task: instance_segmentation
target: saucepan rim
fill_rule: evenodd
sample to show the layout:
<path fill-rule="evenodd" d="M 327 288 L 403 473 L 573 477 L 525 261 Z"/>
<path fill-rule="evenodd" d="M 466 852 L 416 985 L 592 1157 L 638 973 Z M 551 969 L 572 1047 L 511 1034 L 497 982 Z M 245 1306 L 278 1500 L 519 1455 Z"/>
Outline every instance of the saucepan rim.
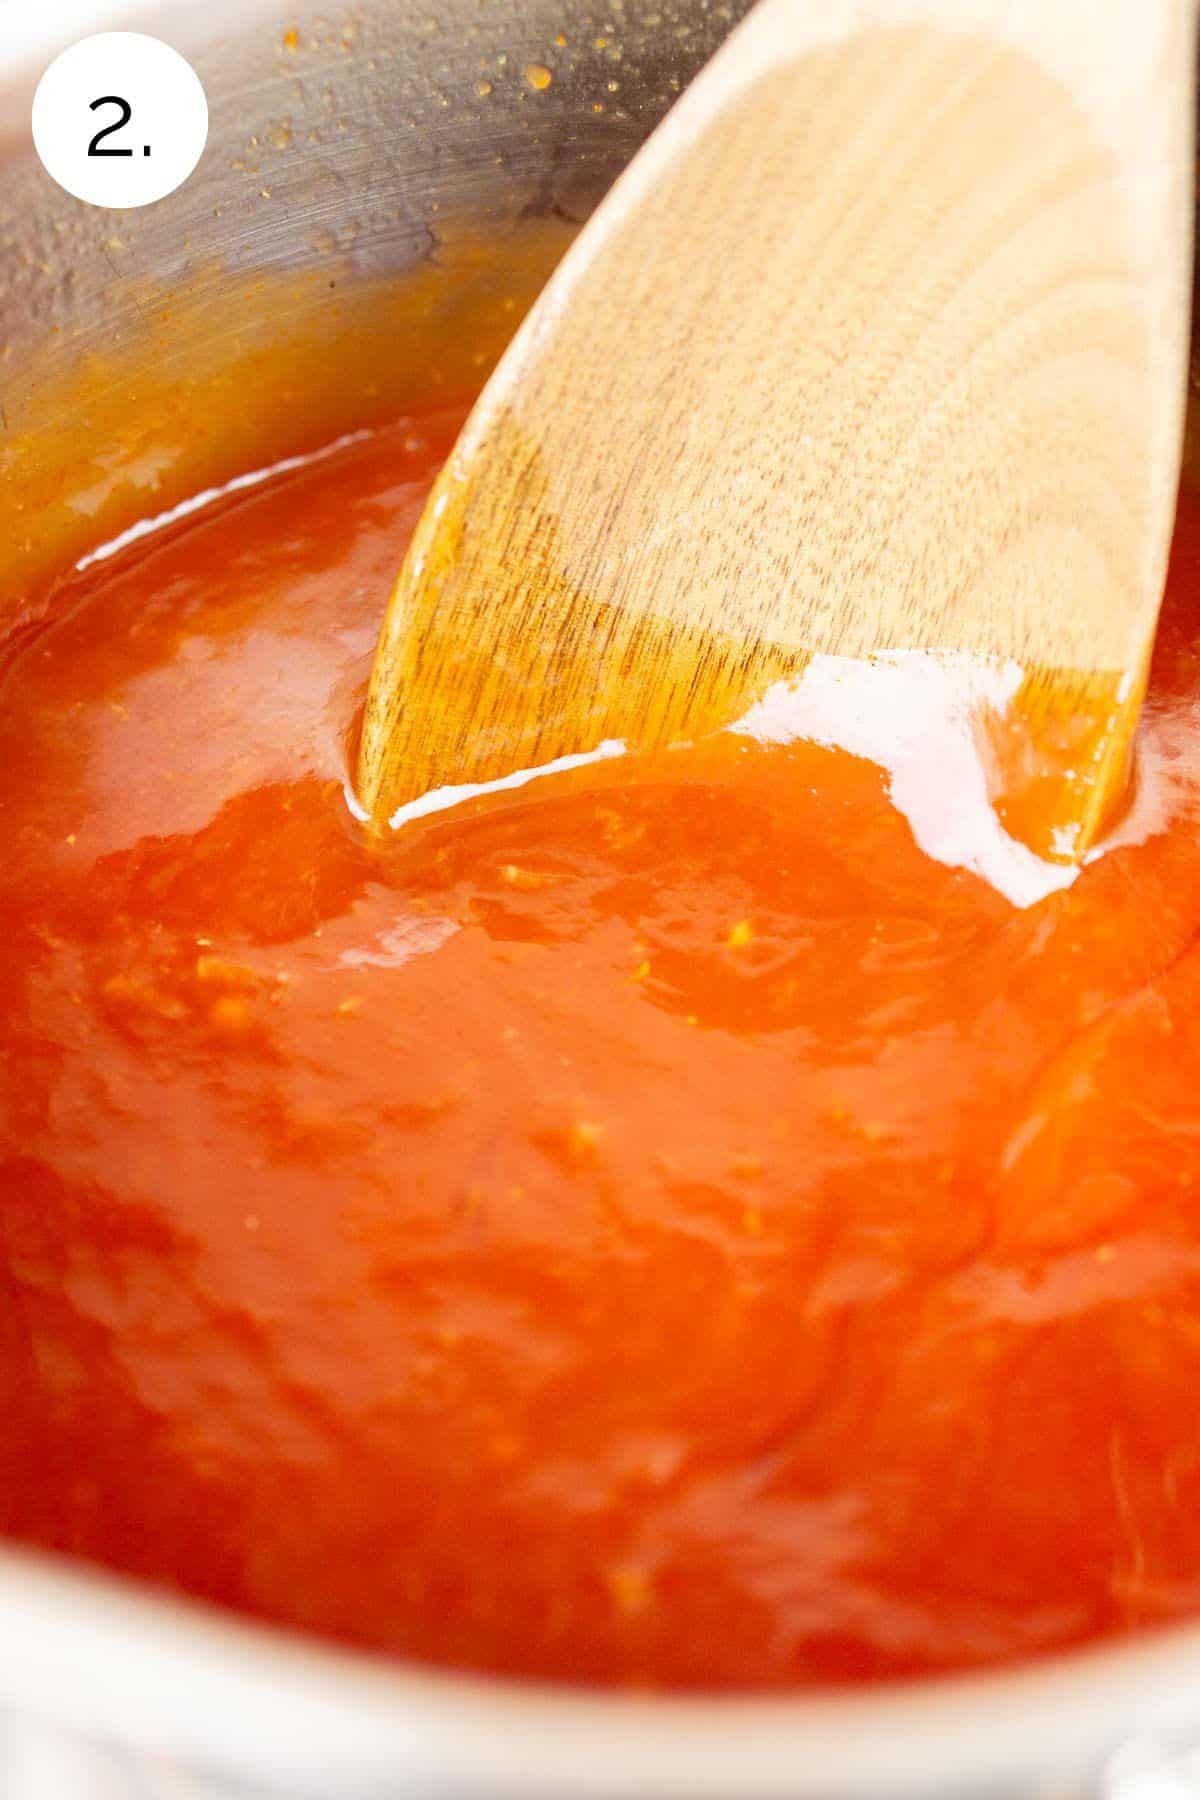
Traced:
<path fill-rule="evenodd" d="M 1136 1743 L 1170 1752 L 1200 1738 L 1200 1627 L 1187 1624 L 999 1670 L 854 1688 L 781 1694 L 634 1695 L 442 1670 L 360 1651 L 259 1622 L 50 1555 L 10 1545 L 0 1549 L 0 1702 L 70 1729 L 302 1795 L 336 1792 L 344 1800 L 395 1790 L 474 1796 L 579 1796 L 581 1800 L 732 1800 L 965 1794 L 1096 1771 L 1112 1753 Z"/>

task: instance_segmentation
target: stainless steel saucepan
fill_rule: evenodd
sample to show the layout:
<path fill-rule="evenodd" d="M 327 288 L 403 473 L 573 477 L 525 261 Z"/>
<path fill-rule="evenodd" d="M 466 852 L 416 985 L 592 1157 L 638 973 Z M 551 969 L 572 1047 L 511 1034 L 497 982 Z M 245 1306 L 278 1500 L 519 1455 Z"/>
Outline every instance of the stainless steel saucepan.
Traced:
<path fill-rule="evenodd" d="M 1154 1800 L 1200 1795 L 1200 1717 L 1200 1625 L 1008 1673 L 797 1699 L 645 1699 L 474 1679 L 370 1659 L 20 1550 L 0 1548 L 0 1797 L 4 1800 L 215 1800 L 266 1794 L 338 1800 L 899 1800 L 903 1797 Z M 106 214 L 69 200 L 40 169 L 28 138 L 33 71 L 0 68 L 0 406 L 29 429 L 90 431 L 88 418 L 68 419 L 59 373 L 90 348 L 110 351 L 139 330 L 137 276 L 170 286 L 216 266 L 235 276 L 316 269 L 334 244 L 350 283 L 429 262 L 433 313 L 453 320 L 466 274 L 438 253 L 442 220 L 474 223 L 502 249 L 539 217 L 579 222 L 748 3 L 744 0 L 307 0 L 182 0 L 124 16 L 172 40 L 201 71 L 213 113 L 209 148 L 196 174 L 171 200 L 132 214 Z M 215 287 L 187 326 L 196 354 L 218 354 L 227 333 L 244 330 L 255 287 L 243 280 L 237 318 Z M 554 80 L 533 105 L 520 79 L 480 80 L 481 68 L 515 71 L 543 61 L 554 47 Z M 7 468 L 0 431 L 0 521 Z"/>

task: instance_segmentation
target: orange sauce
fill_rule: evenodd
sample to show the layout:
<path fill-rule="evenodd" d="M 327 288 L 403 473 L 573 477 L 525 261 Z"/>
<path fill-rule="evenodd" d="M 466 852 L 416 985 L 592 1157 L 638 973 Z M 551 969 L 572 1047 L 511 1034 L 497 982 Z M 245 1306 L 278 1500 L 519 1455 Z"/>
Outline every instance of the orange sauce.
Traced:
<path fill-rule="evenodd" d="M 766 750 L 729 734 L 658 759 L 585 768 L 412 825 L 382 856 L 360 841 L 343 801 L 348 742 L 389 581 L 460 414 L 401 423 L 225 502 L 61 582 L 46 618 L 7 644 L 0 726 L 0 1529 L 245 1611 L 388 1652 L 492 1671 L 664 1688 L 775 1688 L 853 1682 L 997 1662 L 1200 1612 L 1200 842 L 1187 782 L 1200 761 L 1200 511 L 1185 496 L 1146 730 L 1179 775 L 1171 825 L 1088 866 L 1073 887 L 1025 908 L 919 850 L 874 763 L 807 743 Z"/>

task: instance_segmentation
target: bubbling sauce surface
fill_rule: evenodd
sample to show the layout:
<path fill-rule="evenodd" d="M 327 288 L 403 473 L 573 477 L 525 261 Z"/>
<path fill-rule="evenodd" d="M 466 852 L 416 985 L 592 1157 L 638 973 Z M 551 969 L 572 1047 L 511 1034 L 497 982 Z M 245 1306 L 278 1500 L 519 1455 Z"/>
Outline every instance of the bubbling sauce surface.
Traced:
<path fill-rule="evenodd" d="M 766 749 L 730 734 L 653 761 L 615 760 L 426 820 L 378 855 L 357 839 L 342 800 L 350 728 L 397 555 L 460 419 L 446 414 L 386 431 L 222 504 L 63 583 L 52 623 L 10 647 L 0 722 L 0 1034 L 0 1527 L 10 1535 L 353 1644 L 468 1668 L 642 1687 L 775 1689 L 878 1679 L 996 1662 L 1200 1612 L 1200 838 L 1189 789 L 1200 760 L 1200 511 L 1185 495 L 1145 734 L 1176 782 L 1170 827 L 1088 866 L 1073 887 L 1025 908 L 919 850 L 874 763 L 807 743 Z"/>

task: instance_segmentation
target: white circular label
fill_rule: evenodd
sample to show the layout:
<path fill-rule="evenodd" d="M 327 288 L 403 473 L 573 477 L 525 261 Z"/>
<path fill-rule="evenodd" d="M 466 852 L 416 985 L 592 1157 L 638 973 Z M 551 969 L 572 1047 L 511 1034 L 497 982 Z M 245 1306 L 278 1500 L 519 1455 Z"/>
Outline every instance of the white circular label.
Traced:
<path fill-rule="evenodd" d="M 208 106 L 201 81 L 185 58 L 158 38 L 135 32 L 105 32 L 85 38 L 59 55 L 42 76 L 33 103 L 33 139 L 40 159 L 51 176 L 72 196 L 99 207 L 126 209 L 153 203 L 174 191 L 195 170 L 208 138 Z"/>

